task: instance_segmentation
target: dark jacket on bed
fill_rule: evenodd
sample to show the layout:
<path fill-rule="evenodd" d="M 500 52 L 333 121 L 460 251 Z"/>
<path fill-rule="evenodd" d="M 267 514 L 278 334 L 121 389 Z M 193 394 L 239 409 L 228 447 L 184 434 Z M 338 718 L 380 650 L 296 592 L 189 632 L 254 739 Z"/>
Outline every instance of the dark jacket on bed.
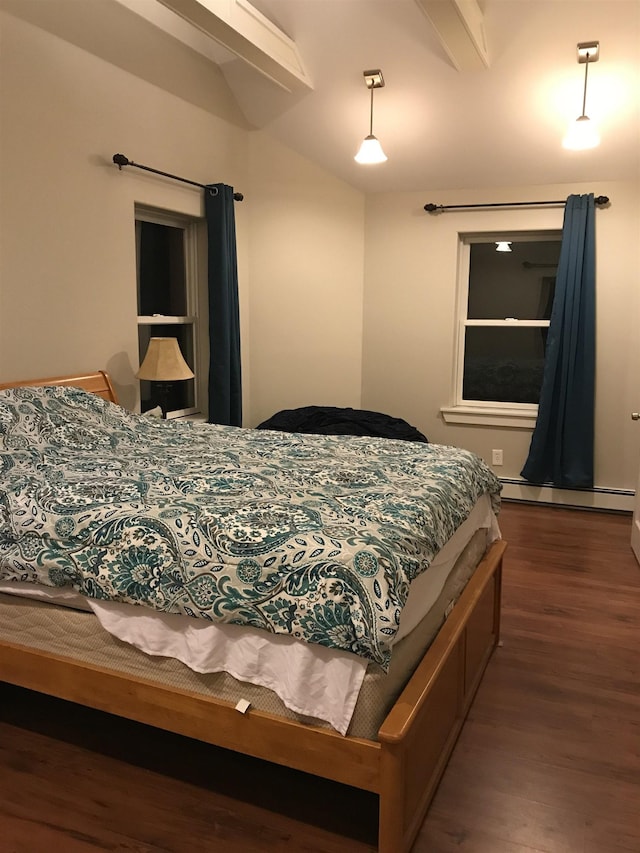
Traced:
<path fill-rule="evenodd" d="M 308 406 L 300 408 L 280 411 L 260 424 L 256 428 L 291 432 L 321 434 L 370 436 L 412 441 L 428 442 L 427 438 L 415 428 L 403 420 L 378 412 L 358 409 L 321 406 Z"/>

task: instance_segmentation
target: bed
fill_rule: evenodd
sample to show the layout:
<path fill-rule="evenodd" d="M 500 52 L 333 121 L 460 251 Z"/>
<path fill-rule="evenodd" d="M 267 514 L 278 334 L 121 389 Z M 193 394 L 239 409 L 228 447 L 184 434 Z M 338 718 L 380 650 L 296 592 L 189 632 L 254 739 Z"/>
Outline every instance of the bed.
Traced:
<path fill-rule="evenodd" d="M 412 673 L 373 734 L 341 734 L 331 727 L 299 716 L 262 710 L 252 694 L 250 703 L 238 701 L 236 696 L 221 698 L 201 688 L 201 678 L 193 677 L 191 681 L 162 679 L 155 672 L 169 665 L 164 658 L 148 658 L 143 651 L 134 650 L 145 666 L 136 668 L 118 662 L 119 640 L 110 637 L 101 658 L 94 658 L 71 648 L 69 624 L 89 625 L 94 615 L 72 611 L 74 616 L 59 616 L 64 608 L 41 601 L 31 602 L 0 594 L 0 680 L 28 688 L 373 792 L 379 796 L 378 842 L 381 853 L 401 853 L 411 848 L 499 636 L 501 571 L 506 544 L 501 538 L 479 546 L 475 533 L 455 564 L 474 559 L 473 569 L 440 627 L 425 652 L 420 652 Z M 111 403 L 118 403 L 108 375 L 100 373 L 2 384 L 0 390 L 15 388 L 78 388 Z M 25 628 L 36 615 L 51 619 L 46 632 L 59 634 L 54 647 L 29 640 Z M 384 643 L 372 642 L 367 649 L 374 666 L 390 657 L 392 670 L 394 657 Z M 401 643 L 408 643 L 419 629 L 415 627 Z M 363 644 L 361 632 L 348 640 Z M 449 600 L 446 585 L 438 600 Z M 365 577 L 370 563 L 364 564 Z"/>

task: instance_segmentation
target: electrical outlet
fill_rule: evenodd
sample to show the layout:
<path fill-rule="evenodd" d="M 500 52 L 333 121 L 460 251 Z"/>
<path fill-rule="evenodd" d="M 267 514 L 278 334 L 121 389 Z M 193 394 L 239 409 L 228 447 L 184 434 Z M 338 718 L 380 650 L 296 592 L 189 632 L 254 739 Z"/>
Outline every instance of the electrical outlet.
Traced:
<path fill-rule="evenodd" d="M 503 449 L 492 449 L 492 465 L 499 466 L 503 465 Z"/>

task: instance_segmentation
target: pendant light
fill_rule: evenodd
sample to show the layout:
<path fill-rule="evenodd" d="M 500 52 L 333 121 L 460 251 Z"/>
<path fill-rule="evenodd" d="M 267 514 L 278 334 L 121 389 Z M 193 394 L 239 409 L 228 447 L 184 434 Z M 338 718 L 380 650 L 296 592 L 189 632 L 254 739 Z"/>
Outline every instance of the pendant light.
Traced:
<path fill-rule="evenodd" d="M 496 241 L 496 252 L 511 252 L 512 250 L 511 245 L 512 241 Z"/>
<path fill-rule="evenodd" d="M 586 150 L 597 146 L 600 141 L 598 131 L 593 122 L 586 114 L 587 75 L 589 63 L 599 61 L 599 41 L 577 44 L 578 63 L 585 64 L 584 93 L 583 93 L 582 114 L 571 124 L 563 141 L 563 147 L 572 150 Z"/>
<path fill-rule="evenodd" d="M 385 84 L 383 79 L 382 72 L 378 69 L 363 72 L 366 84 L 371 93 L 370 110 L 370 126 L 369 135 L 365 137 L 354 159 L 361 164 L 374 164 L 384 162 L 387 158 L 378 140 L 373 134 L 373 95 L 374 89 L 384 87 Z"/>

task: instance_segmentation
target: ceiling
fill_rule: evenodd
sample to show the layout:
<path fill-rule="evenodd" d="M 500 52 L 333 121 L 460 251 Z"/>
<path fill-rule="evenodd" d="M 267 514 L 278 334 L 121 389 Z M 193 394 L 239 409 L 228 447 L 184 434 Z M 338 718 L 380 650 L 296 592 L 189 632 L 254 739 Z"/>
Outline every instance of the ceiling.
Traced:
<path fill-rule="evenodd" d="M 531 185 L 572 182 L 640 179 L 640 0 L 252 0 L 251 5 L 245 0 L 83 0 L 85 30 L 80 34 L 77 3 L 66 0 L 20 2 L 1 0 L 0 6 L 22 16 L 49 13 L 49 28 L 64 36 L 62 11 L 68 8 L 76 43 L 84 37 L 92 20 L 94 28 L 92 48 L 99 33 L 99 11 L 122 10 L 122 35 L 132 16 L 144 21 L 150 41 L 154 32 L 172 36 L 220 68 L 246 120 L 363 192 L 406 191 Z M 474 10 L 484 31 L 488 67 L 478 60 L 472 70 L 458 70 L 450 57 L 456 41 L 449 35 L 443 40 L 422 7 L 431 3 Z M 577 42 L 600 41 L 600 60 L 590 65 L 586 113 L 598 123 L 603 143 L 596 149 L 580 152 L 565 151 L 560 144 L 568 123 L 581 113 L 585 65 L 577 64 Z M 370 95 L 362 71 L 381 68 L 386 86 L 374 92 L 374 131 L 389 158 L 385 164 L 362 166 L 352 159 L 369 128 Z M 229 10 L 243 14 L 241 25 L 230 22 Z"/>
<path fill-rule="evenodd" d="M 630 0 L 480 0 L 490 67 L 469 71 L 456 71 L 430 21 L 415 0 L 253 0 L 254 5 L 296 42 L 314 90 L 286 104 L 279 92 L 271 100 L 263 90 L 256 98 L 238 86 L 234 91 L 248 119 L 353 185 L 367 192 L 548 184 L 597 179 L 622 180 L 640 177 L 640 2 Z M 599 124 L 602 140 L 599 148 L 581 152 L 565 151 L 560 144 L 568 123 L 581 113 L 584 69 L 577 61 L 577 42 L 599 40 L 600 60 L 589 68 L 587 114 Z M 364 82 L 363 70 L 381 68 L 386 86 L 374 93 L 374 131 L 389 158 L 383 165 L 358 166 L 353 158 L 369 124 L 369 93 Z M 233 88 L 233 75 L 226 76 Z"/>

